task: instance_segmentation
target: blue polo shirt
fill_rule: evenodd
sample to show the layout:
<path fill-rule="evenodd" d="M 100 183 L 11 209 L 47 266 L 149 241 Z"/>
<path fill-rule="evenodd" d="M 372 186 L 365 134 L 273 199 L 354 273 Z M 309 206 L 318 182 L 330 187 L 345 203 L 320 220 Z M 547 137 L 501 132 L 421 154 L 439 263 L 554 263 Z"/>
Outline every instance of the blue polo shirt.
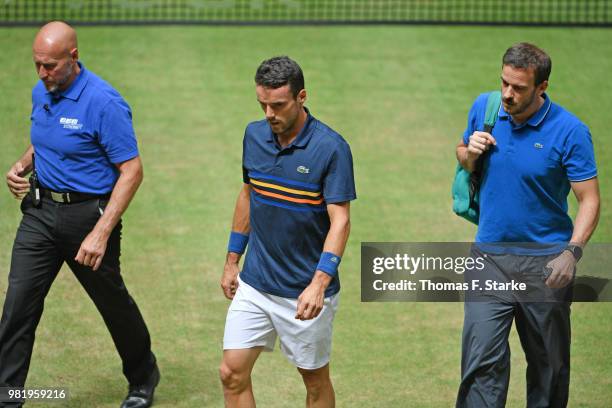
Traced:
<path fill-rule="evenodd" d="M 31 140 L 35 153 L 35 164 L 37 173 L 42 186 L 58 192 L 77 192 L 95 194 L 106 194 L 111 192 L 119 175 L 115 164 L 127 161 L 139 155 L 132 123 L 131 109 L 118 92 L 106 82 L 88 70 L 79 62 L 81 70 L 69 88 L 59 94 L 50 94 L 40 80 L 32 90 Z"/>
<path fill-rule="evenodd" d="M 356 198 L 351 151 L 348 144 L 340 135 L 308 113 L 307 121 L 295 140 L 282 149 L 266 120 L 250 123 L 246 128 L 243 144 L 243 182 L 251 185 L 250 206 L 250 231 L 249 247 L 240 277 L 246 283 L 261 291 L 286 298 L 297 298 L 310 283 L 314 275 L 330 225 L 326 205 L 354 200 Z M 339 291 L 340 283 L 337 275 L 326 289 L 325 296 L 331 296 Z"/>
<path fill-rule="evenodd" d="M 570 190 L 570 182 L 584 181 L 596 177 L 597 173 L 591 136 L 589 130 L 578 118 L 555 103 L 545 94 L 545 103 L 529 120 L 520 125 L 515 124 L 502 105 L 492 133 L 497 142 L 484 162 L 485 172 L 480 191 L 480 216 L 476 241 L 485 243 L 500 242 L 528 242 L 565 244 L 570 240 L 574 227 L 568 213 L 567 197 Z M 464 144 L 468 144 L 470 135 L 476 130 L 482 130 L 488 94 L 482 94 L 476 100 L 469 113 L 468 124 L 463 137 Z M 542 249 L 540 253 L 556 253 L 560 245 L 551 245 L 549 250 Z"/>

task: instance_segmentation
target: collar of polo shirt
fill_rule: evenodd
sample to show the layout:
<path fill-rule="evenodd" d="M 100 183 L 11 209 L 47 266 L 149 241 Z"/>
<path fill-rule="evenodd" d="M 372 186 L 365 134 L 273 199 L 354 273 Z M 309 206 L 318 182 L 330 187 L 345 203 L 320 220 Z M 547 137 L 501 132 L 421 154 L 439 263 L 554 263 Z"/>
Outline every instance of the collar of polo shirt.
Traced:
<path fill-rule="evenodd" d="M 539 126 L 546 116 L 550 109 L 552 102 L 545 92 L 543 96 L 545 100 L 541 107 L 526 121 L 520 125 L 516 125 L 511 119 L 511 117 L 504 109 L 502 103 L 500 106 L 499 115 L 499 119 L 510 120 L 512 124 L 514 129 L 519 129 L 527 125 L 534 127 Z"/>
<path fill-rule="evenodd" d="M 54 96 L 57 99 L 61 98 L 61 97 L 77 101 L 82 93 L 87 83 L 88 79 L 88 72 L 79 60 L 77 63 L 80 69 L 79 74 L 75 78 L 70 86 L 65 90 Z M 51 94 L 51 92 L 47 91 L 46 94 Z"/>
<path fill-rule="evenodd" d="M 281 150 L 288 149 L 294 147 L 299 148 L 303 148 L 307 145 L 311 138 L 312 134 L 313 126 L 311 126 L 313 120 L 308 108 L 303 107 L 307 114 L 307 118 L 302 128 L 294 140 L 290 144 L 285 147 L 281 149 L 276 139 L 276 135 L 273 133 L 270 127 L 268 137 L 266 141 L 270 143 L 274 143 Z"/>

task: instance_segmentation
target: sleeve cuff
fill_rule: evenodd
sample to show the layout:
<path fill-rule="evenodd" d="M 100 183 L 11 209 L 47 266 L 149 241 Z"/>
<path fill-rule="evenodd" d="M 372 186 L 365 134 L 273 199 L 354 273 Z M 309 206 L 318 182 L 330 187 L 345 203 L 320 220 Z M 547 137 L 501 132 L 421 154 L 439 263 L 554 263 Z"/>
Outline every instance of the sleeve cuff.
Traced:
<path fill-rule="evenodd" d="M 591 179 L 597 177 L 597 173 L 596 171 L 591 173 L 585 173 L 587 174 L 573 177 L 568 177 L 568 180 L 571 182 L 577 182 L 586 181 Z"/>
<path fill-rule="evenodd" d="M 109 156 L 109 160 L 114 164 L 119 164 L 135 158 L 139 156 L 139 152 L 136 150 L 137 151 L 133 151 L 126 153 L 114 156 Z"/>
<path fill-rule="evenodd" d="M 357 199 L 356 194 L 346 194 L 348 195 L 343 195 L 327 197 L 324 197 L 326 203 L 329 204 L 333 204 L 343 202 L 351 201 Z"/>

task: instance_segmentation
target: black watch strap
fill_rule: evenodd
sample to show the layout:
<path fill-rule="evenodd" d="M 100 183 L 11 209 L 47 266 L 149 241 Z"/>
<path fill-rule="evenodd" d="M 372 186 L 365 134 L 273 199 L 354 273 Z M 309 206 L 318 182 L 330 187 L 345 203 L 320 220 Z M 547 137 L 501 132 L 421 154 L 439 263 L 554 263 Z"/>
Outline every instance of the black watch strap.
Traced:
<path fill-rule="evenodd" d="M 577 263 L 580 260 L 583 254 L 583 251 L 581 247 L 577 245 L 570 244 L 564 249 L 572 253 Z"/>

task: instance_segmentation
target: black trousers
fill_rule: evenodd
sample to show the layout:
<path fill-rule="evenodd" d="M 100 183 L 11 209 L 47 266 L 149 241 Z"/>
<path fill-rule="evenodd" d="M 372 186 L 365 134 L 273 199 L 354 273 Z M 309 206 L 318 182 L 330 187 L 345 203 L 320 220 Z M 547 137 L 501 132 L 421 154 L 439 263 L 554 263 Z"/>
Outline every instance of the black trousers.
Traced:
<path fill-rule="evenodd" d="M 481 292 L 464 303 L 464 321 L 462 343 L 461 381 L 456 403 L 456 408 L 505 408 L 510 375 L 510 350 L 508 339 L 511 327 L 514 321 L 527 362 L 526 380 L 527 384 L 526 403 L 527 408 L 563 408 L 567 406 L 570 380 L 570 350 L 571 328 L 570 324 L 571 286 L 559 289 L 552 289 L 545 286 L 543 272 L 547 263 L 558 255 L 542 256 L 494 255 L 487 254 L 483 271 L 474 276 L 484 283 L 483 277 L 500 282 L 512 280 L 524 282 L 535 291 L 525 296 Z M 473 250 L 472 257 L 484 256 L 480 251 Z"/>
<path fill-rule="evenodd" d="M 155 366 L 155 357 L 152 352 L 149 333 L 138 307 L 128 292 L 120 274 L 120 256 L 121 222 L 115 227 L 108 241 L 106 252 L 100 267 L 97 271 L 77 263 L 74 259 L 82 242 L 96 224 L 106 204 L 106 200 L 95 199 L 73 204 L 60 204 L 45 198 L 40 208 L 35 208 L 30 197 L 26 196 L 21 204 L 23 216 L 14 241 L 9 280 L 0 327 L 0 387 L 19 387 L 24 385 L 30 364 L 36 329 L 43 311 L 44 300 L 63 263 L 67 263 L 102 315 L 123 363 L 123 372 L 130 384 L 143 384 Z"/>

